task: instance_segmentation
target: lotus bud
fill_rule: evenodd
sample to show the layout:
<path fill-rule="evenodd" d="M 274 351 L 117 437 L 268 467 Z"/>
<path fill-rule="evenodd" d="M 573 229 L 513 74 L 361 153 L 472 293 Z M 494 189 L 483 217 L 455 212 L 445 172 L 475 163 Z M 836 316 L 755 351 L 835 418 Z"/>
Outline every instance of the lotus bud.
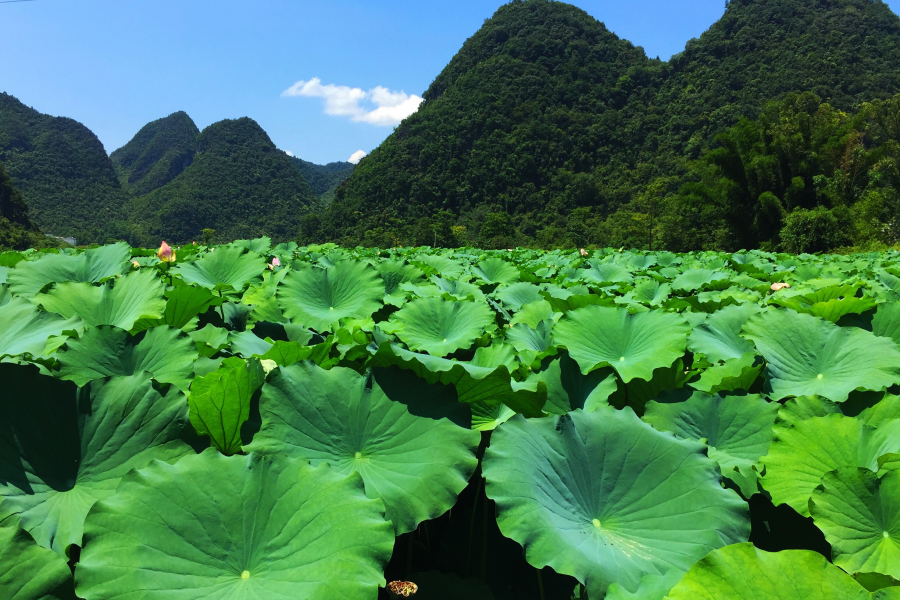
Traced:
<path fill-rule="evenodd" d="M 772 292 L 773 291 L 779 291 L 783 289 L 790 289 L 791 287 L 789 284 L 785 283 L 774 283 L 771 287 Z"/>
<path fill-rule="evenodd" d="M 278 257 L 274 257 L 271 264 L 267 265 L 270 270 L 274 270 L 275 267 L 280 267 L 281 265 L 280 259 Z"/>
<path fill-rule="evenodd" d="M 136 268 L 140 268 L 140 263 L 137 261 L 132 261 L 133 266 Z"/>
<path fill-rule="evenodd" d="M 157 253 L 157 255 L 160 261 L 168 263 L 173 263 L 176 259 L 176 254 L 174 250 L 163 240 L 160 248 Z"/>
<path fill-rule="evenodd" d="M 582 248 L 581 250 L 580 248 L 580 253 L 582 257 L 586 257 L 588 254 L 586 250 Z"/>

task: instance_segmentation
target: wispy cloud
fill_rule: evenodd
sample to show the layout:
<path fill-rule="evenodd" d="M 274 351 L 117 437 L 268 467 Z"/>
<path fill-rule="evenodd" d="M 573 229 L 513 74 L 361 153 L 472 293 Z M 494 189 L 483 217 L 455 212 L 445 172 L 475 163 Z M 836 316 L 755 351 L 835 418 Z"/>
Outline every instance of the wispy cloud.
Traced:
<path fill-rule="evenodd" d="M 294 156 L 293 152 L 289 151 L 290 150 L 285 150 L 284 153 L 290 157 L 294 157 Z"/>
<path fill-rule="evenodd" d="M 378 126 L 395 126 L 407 117 L 416 112 L 424 100 L 418 96 L 390 90 L 381 86 L 366 91 L 360 88 L 330 84 L 324 85 L 318 77 L 307 81 L 299 81 L 282 93 L 282 97 L 317 97 L 325 99 L 325 113 L 329 115 L 350 117 L 352 121 L 369 123 Z"/>
<path fill-rule="evenodd" d="M 359 150 L 354 153 L 351 156 L 348 160 L 348 162 L 354 164 L 358 164 L 368 153 L 362 150 Z"/>

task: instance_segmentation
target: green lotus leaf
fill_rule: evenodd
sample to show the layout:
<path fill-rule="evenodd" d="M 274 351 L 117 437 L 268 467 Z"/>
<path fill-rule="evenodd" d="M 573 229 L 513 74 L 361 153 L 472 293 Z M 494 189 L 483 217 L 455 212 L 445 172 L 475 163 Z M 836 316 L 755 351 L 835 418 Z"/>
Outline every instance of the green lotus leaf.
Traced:
<path fill-rule="evenodd" d="M 251 401 L 254 394 L 263 384 L 265 376 L 259 360 L 251 359 L 247 361 L 237 358 L 224 359 L 219 369 L 193 381 L 189 398 L 190 420 L 198 434 L 209 436 L 214 447 L 224 454 L 231 455 L 238 453 L 242 448 L 241 427 L 249 419 Z"/>
<path fill-rule="evenodd" d="M 495 291 L 493 296 L 509 309 L 513 311 L 520 311 L 526 305 L 544 300 L 539 287 L 534 284 L 523 282 L 502 286 Z"/>
<path fill-rule="evenodd" d="M 747 506 L 733 491 L 722 489 L 717 465 L 706 457 L 703 444 L 677 439 L 640 421 L 631 410 L 619 411 L 606 407 L 591 413 L 577 412 L 531 421 L 516 415 L 495 432 L 483 461 L 487 495 L 496 502 L 498 524 L 502 533 L 523 545 L 527 561 L 537 568 L 549 566 L 559 573 L 572 575 L 586 586 L 589 597 L 602 598 L 610 584 L 616 582 L 627 591 L 636 592 L 645 574 L 662 575 L 673 569 L 684 571 L 712 549 L 747 539 L 750 530 Z"/>
<path fill-rule="evenodd" d="M 644 312 L 632 315 L 626 309 L 592 306 L 568 312 L 554 327 L 554 338 L 557 344 L 565 346 L 585 374 L 599 367 L 612 366 L 626 383 L 635 378 L 651 380 L 654 369 L 668 366 L 684 355 L 689 325 L 680 315 L 659 311 Z"/>
<path fill-rule="evenodd" d="M 208 324 L 202 329 L 190 332 L 188 335 L 192 338 L 198 350 L 201 357 L 211 358 L 221 350 L 228 346 L 230 333 L 227 329 L 221 328 Z"/>
<path fill-rule="evenodd" d="M 696 291 L 712 283 L 729 279 L 729 274 L 725 272 L 699 268 L 686 271 L 674 279 L 671 284 L 672 288 L 679 291 Z"/>
<path fill-rule="evenodd" d="M 38 294 L 33 301 L 49 311 L 60 314 L 68 319 L 78 317 L 88 326 L 112 325 L 129 331 L 138 320 L 144 317 L 162 319 L 166 305 L 163 297 L 164 285 L 151 270 L 133 272 L 120 278 L 96 286 L 86 283 L 64 283 L 58 284 L 46 294 Z"/>
<path fill-rule="evenodd" d="M 472 271 L 484 284 L 511 284 L 519 281 L 521 276 L 519 270 L 513 265 L 499 258 L 489 258 L 479 263 Z"/>
<path fill-rule="evenodd" d="M 300 325 L 319 331 L 327 331 L 342 318 L 367 318 L 380 308 L 385 291 L 384 284 L 376 270 L 365 263 L 359 262 L 343 261 L 327 269 L 311 269 L 289 273 L 278 290 L 277 297 L 285 316 Z"/>
<path fill-rule="evenodd" d="M 424 278 L 424 273 L 417 267 L 408 264 L 402 260 L 391 260 L 379 263 L 375 266 L 376 270 L 381 276 L 384 282 L 385 290 L 385 304 L 389 303 L 397 306 L 401 306 L 405 303 L 406 297 L 405 293 L 400 289 L 401 284 L 406 283 L 411 283 L 415 284 Z"/>
<path fill-rule="evenodd" d="M 825 559 L 821 554 L 806 550 L 788 550 L 776 553 L 770 553 L 756 548 L 749 543 L 731 545 L 714 551 L 694 565 L 681 581 L 669 593 L 666 600 L 810 600 L 814 599 L 843 600 L 887 600 L 894 597 L 878 592 L 871 594 L 851 577 Z"/>
<path fill-rule="evenodd" d="M 466 281 L 450 279 L 433 275 L 429 279 L 434 285 L 429 292 L 420 295 L 424 297 L 442 297 L 448 295 L 458 300 L 484 300 L 484 294 L 479 287 Z M 403 284 L 404 289 L 410 284 Z"/>
<path fill-rule="evenodd" d="M 667 594 L 684 576 L 684 572 L 676 569 L 674 569 L 663 575 L 648 574 L 644 576 L 638 589 L 633 593 L 626 590 L 617 583 L 610 584 L 605 600 L 663 600 Z"/>
<path fill-rule="evenodd" d="M 139 342 L 125 331 L 114 327 L 103 326 L 89 329 L 80 339 L 69 339 L 65 348 L 56 353 L 60 365 L 60 378 L 74 382 L 80 387 L 91 381 L 112 376 L 130 376 L 146 371 L 159 382 L 173 384 L 183 391 L 188 390 L 194 362 L 198 357 L 196 346 L 190 337 L 179 330 L 164 326 L 149 330 Z"/>
<path fill-rule="evenodd" d="M 511 327 L 507 332 L 506 339 L 510 343 L 520 352 L 530 351 L 538 353 L 544 353 L 552 347 L 552 331 L 553 323 L 550 319 L 539 323 L 534 328 L 524 323 L 520 323 Z"/>
<path fill-rule="evenodd" d="M 549 302 L 542 299 L 522 305 L 518 312 L 515 313 L 509 323 L 512 328 L 519 324 L 523 324 L 536 329 L 541 322 L 546 321 L 555 322 L 553 309 Z"/>
<path fill-rule="evenodd" d="M 891 577 L 877 573 L 854 573 L 853 576 L 858 583 L 871 592 L 882 590 L 885 588 L 900 588 L 900 581 Z M 892 597 L 900 597 L 899 593 Z M 890 591 L 900 592 L 899 589 Z"/>
<path fill-rule="evenodd" d="M 743 328 L 743 335 L 752 340 L 768 362 L 766 372 L 773 399 L 778 400 L 792 396 L 821 395 L 837 402 L 844 402 L 854 389 L 883 390 L 900 381 L 900 350 L 892 340 L 880 337 L 857 328 L 842 328 L 814 316 L 784 311 L 770 311 L 751 318 Z"/>
<path fill-rule="evenodd" d="M 8 303 L 0 306 L 0 356 L 14 356 L 28 354 L 37 357 L 46 354 L 49 338 L 62 335 L 67 331 L 84 329 L 77 317 L 66 319 L 54 313 L 39 311 L 32 303 L 20 298 L 14 298 Z"/>
<path fill-rule="evenodd" d="M 112 494 L 122 476 L 133 468 L 141 468 L 153 459 L 172 460 L 191 452 L 191 448 L 179 439 L 187 418 L 187 406 L 183 395 L 174 390 L 163 396 L 154 389 L 149 374 L 144 373 L 130 377 L 116 377 L 104 382 L 96 382 L 81 392 L 72 384 L 40 375 L 35 368 L 0 364 L 0 378 L 4 383 L 0 392 L 0 408 L 6 419 L 0 430 L 0 490 L 0 518 L 10 514 L 17 514 L 23 527 L 42 545 L 64 556 L 68 545 L 81 543 L 84 517 L 95 502 Z"/>
<path fill-rule="evenodd" d="M 763 488 L 770 494 L 774 505 L 787 504 L 803 516 L 809 516 L 808 502 L 825 474 L 842 467 L 862 467 L 874 471 L 879 471 L 878 458 L 886 454 L 900 453 L 900 420 L 891 421 L 877 428 L 868 427 L 858 419 L 836 414 L 810 418 L 796 422 L 790 427 L 775 425 L 775 437 L 768 454 L 760 461 L 765 465 L 766 473 L 760 480 Z"/>
<path fill-rule="evenodd" d="M 810 314 L 835 323 L 842 317 L 848 314 L 857 314 L 865 312 L 875 307 L 875 300 L 870 297 L 856 297 L 860 285 L 845 285 L 831 286 L 808 292 L 799 292 L 793 295 L 781 295 L 772 297 L 770 302 L 793 310 L 800 313 Z"/>
<path fill-rule="evenodd" d="M 434 356 L 442 357 L 461 349 L 469 348 L 495 320 L 494 314 L 484 302 L 449 301 L 438 298 L 420 298 L 410 302 L 391 317 L 391 322 L 401 326 L 396 335 L 412 350 L 423 350 Z"/>
<path fill-rule="evenodd" d="M 746 303 L 729 306 L 711 314 L 699 324 L 694 327 L 688 339 L 688 349 L 695 353 L 702 353 L 713 363 L 739 358 L 755 350 L 752 342 L 740 337 L 741 329 L 750 317 L 760 313 L 763 309 L 755 304 Z"/>
<path fill-rule="evenodd" d="M 123 241 L 115 244 L 87 250 L 78 255 L 46 254 L 35 260 L 20 263 L 8 273 L 8 283 L 13 294 L 31 299 L 49 284 L 69 282 L 97 283 L 105 279 L 121 275 L 130 269 L 131 250 Z"/>
<path fill-rule="evenodd" d="M 414 260 L 432 268 L 436 272 L 445 277 L 455 279 L 460 277 L 464 271 L 463 265 L 458 262 L 443 256 L 419 254 Z"/>
<path fill-rule="evenodd" d="M 672 289 L 670 285 L 653 280 L 640 282 L 629 292 L 622 297 L 616 299 L 616 302 L 621 304 L 638 303 L 648 306 L 657 307 L 661 306 L 670 296 Z"/>
<path fill-rule="evenodd" d="M 86 544 L 76 574 L 77 593 L 86 600 L 113 600 L 139 597 L 148 600 L 251 600 L 283 598 L 364 600 L 374 598 L 378 587 L 385 585 L 382 571 L 392 553 L 393 532 L 379 501 L 366 498 L 359 476 L 344 476 L 325 466 L 313 469 L 306 462 L 278 456 L 223 456 L 212 448 L 171 465 L 157 461 L 124 477 L 115 495 L 96 505 L 88 517 L 85 529 Z"/>
<path fill-rule="evenodd" d="M 262 356 L 273 348 L 273 343 L 261 338 L 251 331 L 237 332 L 239 333 L 232 332 L 228 335 L 232 353 L 245 357 Z"/>
<path fill-rule="evenodd" d="M 261 254 L 268 254 L 272 247 L 272 239 L 264 235 L 264 237 L 248 240 L 237 240 L 232 243 L 233 246 L 237 246 Z"/>
<path fill-rule="evenodd" d="M 872 321 L 872 331 L 876 336 L 890 338 L 900 346 L 900 302 L 881 304 L 875 314 Z"/>
<path fill-rule="evenodd" d="M 382 367 L 394 366 L 411 371 L 430 384 L 439 383 L 456 387 L 459 402 L 470 404 L 484 403 L 496 407 L 501 404 L 505 404 L 515 412 L 530 418 L 545 416 L 542 409 L 547 399 L 547 386 L 542 382 L 527 382 L 519 383 L 513 380 L 506 365 L 487 367 L 415 353 L 385 342 L 378 349 L 373 357 L 373 366 Z"/>
<path fill-rule="evenodd" d="M 712 396 L 702 393 L 695 393 L 684 402 L 672 403 L 648 402 L 643 420 L 661 431 L 667 431 L 685 439 L 698 440 L 709 445 L 709 457 L 719 464 L 723 476 L 735 482 L 747 498 L 758 492 L 757 476 L 759 460 L 767 454 L 774 435 L 773 428 L 779 404 L 767 402 L 762 396 Z"/>
<path fill-rule="evenodd" d="M 163 319 L 163 323 L 178 330 L 184 328 L 198 315 L 204 313 L 212 306 L 218 306 L 222 304 L 222 299 L 212 294 L 208 289 L 201 287 L 178 287 L 166 293 L 167 301 Z"/>
<path fill-rule="evenodd" d="M 398 535 L 414 530 L 421 522 L 441 515 L 453 506 L 459 493 L 464 489 L 477 464 L 474 451 L 481 439 L 478 433 L 458 426 L 446 420 L 435 420 L 412 415 L 405 405 L 390 400 L 377 384 L 348 369 L 338 368 L 326 371 L 308 363 L 300 363 L 272 373 L 264 386 L 260 403 L 262 426 L 247 451 L 277 452 L 308 459 L 314 466 L 326 461 L 342 474 L 358 471 L 364 480 L 367 495 L 371 498 L 381 498 L 385 506 L 387 518 L 393 523 Z"/>
<path fill-rule="evenodd" d="M 747 391 L 751 389 L 757 381 L 765 365 L 763 360 L 756 355 L 754 350 L 738 358 L 728 359 L 725 363 L 711 367 L 703 371 L 699 379 L 688 384 L 693 388 L 710 394 L 743 390 Z"/>
<path fill-rule="evenodd" d="M 669 392 L 686 398 L 691 392 L 687 389 L 683 389 L 689 375 L 685 371 L 682 359 L 678 359 L 671 366 L 654 369 L 651 379 L 647 380 L 636 378 L 626 383 L 618 380 L 616 390 L 608 397 L 608 403 L 619 409 L 629 407 L 636 412 L 639 416 L 643 415 L 646 404 L 664 393 Z"/>
<path fill-rule="evenodd" d="M 471 404 L 471 429 L 478 431 L 492 431 L 517 414 L 505 404 L 493 404 L 483 401 Z"/>
<path fill-rule="evenodd" d="M 541 372 L 533 374 L 530 378 L 544 382 L 547 386 L 548 392 L 547 403 L 544 407 L 545 411 L 551 414 L 564 414 L 580 408 L 586 412 L 592 412 L 601 406 L 606 406 L 609 396 L 617 390 L 617 378 L 610 368 L 593 371 L 587 375 L 582 374 L 576 362 L 566 355 L 553 361 Z"/>
<path fill-rule="evenodd" d="M 817 527 L 822 530 L 827 541 L 831 544 L 834 563 L 849 573 L 879 573 L 900 579 L 900 472 L 889 472 L 880 479 L 875 473 L 866 468 L 839 468 L 825 475 L 820 486 L 813 492 L 810 512 Z"/>
<path fill-rule="evenodd" d="M 0 592 L 5 600 L 75 600 L 72 574 L 65 560 L 50 550 L 38 546 L 30 535 L 12 522 L 0 526 Z"/>
<path fill-rule="evenodd" d="M 214 252 L 208 253 L 194 262 L 181 264 L 172 269 L 171 273 L 180 276 L 187 283 L 214 290 L 227 290 L 231 289 L 240 290 L 247 284 L 261 276 L 266 267 L 266 260 L 257 253 L 249 251 L 239 246 L 225 246 L 217 248 Z"/>
<path fill-rule="evenodd" d="M 598 284 L 627 283 L 633 281 L 633 276 L 629 270 L 623 266 L 611 263 L 607 263 L 595 262 L 591 268 L 578 271 L 579 280 L 590 283 Z"/>

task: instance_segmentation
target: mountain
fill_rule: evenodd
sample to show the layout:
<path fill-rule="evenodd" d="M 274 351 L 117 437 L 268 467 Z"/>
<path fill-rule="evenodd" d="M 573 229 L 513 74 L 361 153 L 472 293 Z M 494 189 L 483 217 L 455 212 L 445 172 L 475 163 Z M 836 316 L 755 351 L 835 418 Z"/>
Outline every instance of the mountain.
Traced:
<path fill-rule="evenodd" d="M 310 239 L 379 245 L 437 243 L 506 247 L 510 245 L 565 246 L 638 242 L 621 234 L 636 221 L 646 230 L 664 226 L 668 212 L 682 210 L 668 199 L 686 197 L 681 188 L 702 178 L 692 163 L 720 147 L 715 139 L 744 118 L 756 119 L 769 101 L 778 100 L 793 92 L 813 92 L 843 112 L 900 93 L 900 20 L 879 0 L 731 0 L 721 20 L 667 63 L 647 58 L 642 49 L 616 37 L 591 16 L 568 4 L 543 0 L 516 0 L 500 8 L 462 48 L 424 94 L 425 102 L 381 146 L 364 159 L 340 188 Z M 695 244 L 734 247 L 762 241 L 741 235 L 735 223 Z M 651 231 L 642 233 L 644 246 L 655 238 Z M 659 238 L 672 240 L 672 230 Z"/>
<path fill-rule="evenodd" d="M 184 171 L 167 184 L 131 201 L 129 226 L 117 236 L 137 243 L 158 244 L 160 239 L 181 243 L 199 239 L 203 229 L 214 229 L 218 240 L 229 240 L 267 235 L 278 241 L 294 239 L 297 235 L 301 218 L 317 205 L 318 200 L 312 189 L 285 153 L 277 149 L 263 129 L 252 119 L 242 118 L 235 120 L 223 120 L 208 127 L 196 137 L 194 160 Z"/>
<path fill-rule="evenodd" d="M 144 126 L 130 142 L 110 155 L 110 159 L 116 167 L 123 186 L 131 193 L 138 196 L 144 195 L 167 184 L 184 171 L 193 161 L 196 139 L 200 132 L 196 125 L 185 112 L 177 112 L 167 117 L 154 121 Z"/>
<path fill-rule="evenodd" d="M 111 224 L 122 218 L 128 195 L 122 188 L 112 163 L 98 138 L 85 126 L 69 118 L 48 116 L 28 107 L 8 94 L 0 93 L 0 160 L 29 207 L 31 221 L 47 233 L 59 236 L 73 236 L 83 243 L 104 242 L 108 236 Z"/>
<path fill-rule="evenodd" d="M 33 247 L 43 247 L 47 239 L 30 220 L 28 216 L 28 209 L 24 199 L 0 163 L 0 250 L 23 250 Z"/>
<path fill-rule="evenodd" d="M 324 165 L 318 165 L 290 155 L 291 161 L 311 187 L 316 195 L 326 203 L 332 199 L 336 188 L 348 178 L 356 166 L 348 162 L 335 162 Z"/>

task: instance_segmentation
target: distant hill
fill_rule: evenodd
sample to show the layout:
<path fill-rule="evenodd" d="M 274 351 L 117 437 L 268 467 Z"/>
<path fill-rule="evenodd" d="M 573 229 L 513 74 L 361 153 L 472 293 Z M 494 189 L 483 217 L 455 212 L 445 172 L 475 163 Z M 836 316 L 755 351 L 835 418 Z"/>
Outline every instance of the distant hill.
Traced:
<path fill-rule="evenodd" d="M 353 172 L 355 165 L 348 162 L 335 162 L 324 165 L 319 165 L 291 156 L 291 162 L 297 168 L 319 198 L 329 203 L 337 187 L 347 179 Z"/>
<path fill-rule="evenodd" d="M 130 142 L 110 155 L 111 160 L 116 167 L 123 185 L 132 194 L 142 196 L 168 183 L 184 171 L 193 161 L 196 139 L 200 131 L 188 115 L 184 112 L 177 112 L 167 117 L 154 121 L 144 126 Z"/>
<path fill-rule="evenodd" d="M 80 242 L 105 242 L 116 221 L 123 217 L 123 209 L 128 200 L 128 195 L 119 182 L 115 170 L 100 141 L 87 127 L 71 119 L 46 115 L 26 106 L 11 95 L 0 93 L 0 160 L 27 203 L 31 220 L 47 233 L 59 236 L 73 236 Z"/>
<path fill-rule="evenodd" d="M 683 185 L 700 178 L 690 163 L 719 146 L 715 137 L 745 118 L 756 119 L 766 103 L 791 93 L 811 91 L 843 111 L 900 93 L 900 21 L 883 2 L 872 0 L 731 0 L 719 22 L 668 62 L 649 59 L 640 48 L 616 37 L 594 18 L 569 4 L 545 0 L 516 0 L 500 8 L 464 46 L 424 94 L 425 103 L 365 159 L 337 192 L 312 239 L 379 245 L 433 243 L 505 247 L 516 244 L 541 246 L 637 243 L 619 233 L 636 222 L 658 228 L 670 210 L 667 198 L 678 196 Z M 730 228 L 703 242 L 729 246 L 756 243 Z"/>
<path fill-rule="evenodd" d="M 14 185 L 1 163 L 0 166 L 0 250 L 23 250 L 33 247 L 44 247 L 47 239 L 29 219 L 27 206 L 20 192 Z"/>
<path fill-rule="evenodd" d="M 119 236 L 139 243 L 156 244 L 160 238 L 173 242 L 187 242 L 200 238 L 203 228 L 215 229 L 218 240 L 229 240 L 267 235 L 278 241 L 294 239 L 297 235 L 301 218 L 317 205 L 318 200 L 312 189 L 285 153 L 277 149 L 268 136 L 256 122 L 248 118 L 221 121 L 206 128 L 196 139 L 196 152 L 192 163 L 169 183 L 131 202 L 129 227 Z"/>

